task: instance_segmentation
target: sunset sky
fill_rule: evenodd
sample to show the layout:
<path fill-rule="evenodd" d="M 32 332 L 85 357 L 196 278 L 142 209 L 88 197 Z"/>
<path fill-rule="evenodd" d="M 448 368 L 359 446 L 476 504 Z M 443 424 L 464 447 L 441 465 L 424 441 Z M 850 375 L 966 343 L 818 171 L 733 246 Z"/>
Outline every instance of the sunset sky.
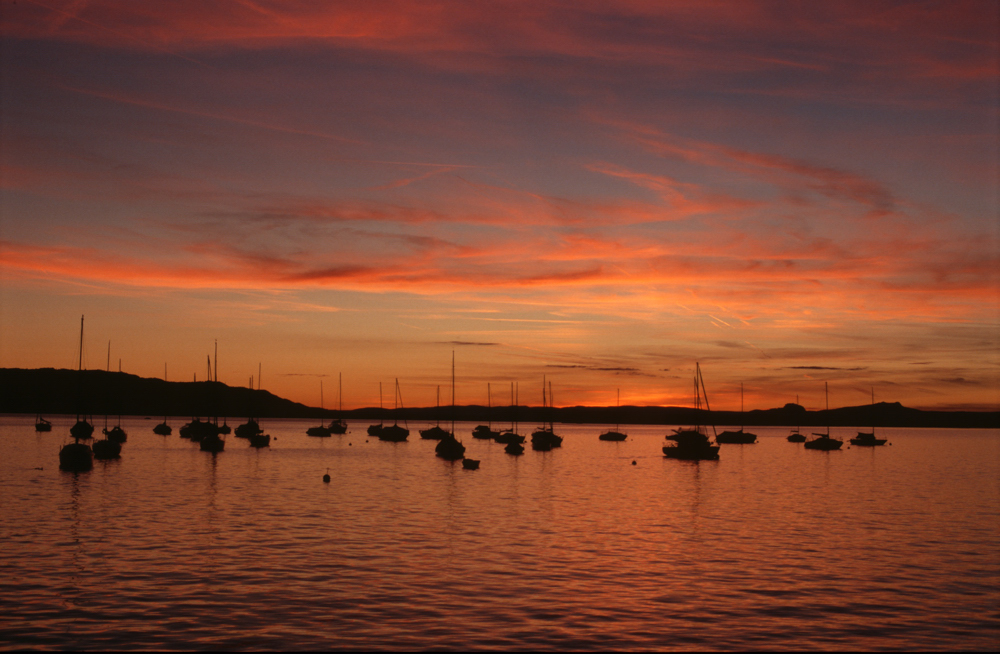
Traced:
<path fill-rule="evenodd" d="M 1000 3 L 983 2 L 612 2 L 359 2 L 2 0 L 0 131 L 0 367 L 76 367 L 80 315 L 86 314 L 86 365 L 103 369 L 108 347 L 126 372 L 182 380 L 205 377 L 205 359 L 219 339 L 219 380 L 243 386 L 262 364 L 264 389 L 317 406 L 321 378 L 331 407 L 342 371 L 345 407 L 378 405 L 378 384 L 398 377 L 407 406 L 434 405 L 436 385 L 449 386 L 452 350 L 457 354 L 458 403 L 485 403 L 488 381 L 498 403 L 508 403 L 510 381 L 520 381 L 520 402 L 540 403 L 542 375 L 552 380 L 557 405 L 614 404 L 617 387 L 624 403 L 688 405 L 695 361 L 702 365 L 712 408 L 738 409 L 743 381 L 748 409 L 780 406 L 798 396 L 808 409 L 822 408 L 824 380 L 834 407 L 892 400 L 918 408 L 1000 409 L 1000 134 Z"/>

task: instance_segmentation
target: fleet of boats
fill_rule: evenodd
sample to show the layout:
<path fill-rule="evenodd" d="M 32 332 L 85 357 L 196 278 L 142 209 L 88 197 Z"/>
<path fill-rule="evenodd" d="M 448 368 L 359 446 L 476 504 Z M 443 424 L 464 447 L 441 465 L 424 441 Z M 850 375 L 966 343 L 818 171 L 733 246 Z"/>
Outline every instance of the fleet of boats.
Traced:
<path fill-rule="evenodd" d="M 82 387 L 78 399 L 80 410 L 69 433 L 73 440 L 59 449 L 60 469 L 80 473 L 92 468 L 94 459 L 105 460 L 119 457 L 127 436 L 119 414 L 116 426 L 109 427 L 107 414 L 102 438 L 89 445 L 84 442 L 93 438 L 94 427 L 84 410 Z M 715 425 L 696 425 L 675 429 L 665 437 L 668 443 L 661 448 L 666 458 L 694 461 L 719 459 L 720 444 L 754 444 L 758 438 L 742 426 L 736 431 L 717 432 Z M 455 433 L 455 361 L 453 352 L 452 363 L 451 432 L 441 427 L 440 385 L 437 387 L 436 424 L 420 431 L 421 439 L 436 440 L 435 455 L 449 461 L 463 460 L 463 468 L 477 470 L 481 462 L 465 457 L 466 448 Z M 472 431 L 473 438 L 504 444 L 506 453 L 516 456 L 524 453 L 525 437 L 518 433 L 517 408 L 519 404 L 517 382 L 511 382 L 510 427 L 499 431 L 493 429 L 491 385 L 487 384 L 488 425 L 477 425 Z M 193 418 L 180 428 L 180 436 L 199 443 L 201 450 L 215 454 L 225 450 L 225 440 L 221 437 L 230 431 L 227 424 L 219 425 L 218 419 Z M 532 450 L 544 452 L 561 447 L 563 439 L 555 433 L 552 383 L 543 377 L 542 390 L 542 424 L 531 435 Z M 395 382 L 393 424 L 385 425 L 381 382 L 379 386 L 381 423 L 368 426 L 368 433 L 383 441 L 400 442 L 407 440 L 409 429 L 398 424 L 397 416 L 403 404 L 398 378 Z M 261 427 L 252 407 L 248 407 L 248 420 L 235 428 L 235 437 L 247 439 L 252 448 L 270 447 L 271 438 Z M 828 451 L 840 450 L 844 441 L 831 437 L 829 423 L 825 432 L 812 434 L 817 438 L 808 441 L 797 426 L 787 437 L 788 442 L 803 443 L 806 449 Z M 342 374 L 338 381 L 338 416 L 327 426 L 322 422 L 305 430 L 309 436 L 327 436 L 348 433 L 348 424 L 343 418 Z M 699 362 L 693 380 L 693 403 L 699 417 L 712 417 L 712 412 Z M 871 431 L 860 431 L 849 443 L 861 447 L 885 446 L 887 439 L 875 437 L 874 410 Z M 601 433 L 598 438 L 603 441 L 624 441 L 629 437 L 620 431 L 620 388 L 617 393 L 615 429 Z M 35 421 L 36 432 L 50 432 L 53 424 L 38 414 Z M 173 433 L 165 414 L 163 422 L 153 428 L 154 433 L 167 436 Z M 82 371 L 84 319 L 81 315 L 78 370 Z M 829 387 L 824 383 L 827 416 L 829 416 Z M 740 383 L 741 415 L 744 415 L 744 388 Z M 213 381 L 212 360 L 208 358 L 209 380 Z M 320 387 L 321 411 L 324 406 L 322 381 Z M 110 373 L 110 342 L 107 367 Z M 250 378 L 250 390 L 254 389 L 254 379 Z M 870 400 L 874 409 L 874 388 Z M 217 362 L 213 379 L 217 381 Z M 165 364 L 164 381 L 168 378 Z M 258 372 L 257 389 L 261 386 Z"/>

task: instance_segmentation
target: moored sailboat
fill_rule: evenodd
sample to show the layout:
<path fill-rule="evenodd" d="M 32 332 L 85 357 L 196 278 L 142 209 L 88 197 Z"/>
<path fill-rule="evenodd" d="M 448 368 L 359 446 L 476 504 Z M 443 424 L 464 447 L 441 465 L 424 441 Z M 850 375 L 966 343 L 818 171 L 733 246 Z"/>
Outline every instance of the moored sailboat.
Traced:
<path fill-rule="evenodd" d="M 440 427 L 440 386 L 437 386 L 436 403 L 437 424 L 424 430 L 420 430 L 419 432 L 422 439 L 431 440 L 441 440 L 441 439 L 452 435 L 446 430 Z"/>
<path fill-rule="evenodd" d="M 60 470 L 72 472 L 81 472 L 91 470 L 93 466 L 93 452 L 89 446 L 78 441 L 82 439 L 91 438 L 94 428 L 85 418 L 78 414 L 76 423 L 71 427 L 70 432 L 74 439 L 73 443 L 66 444 L 59 450 Z M 82 384 L 82 360 L 84 317 L 81 316 L 79 363 L 78 367 L 79 383 Z M 78 402 L 82 403 L 82 398 L 78 398 Z"/>
<path fill-rule="evenodd" d="M 397 416 L 398 412 L 402 407 L 402 401 L 398 378 L 395 378 L 395 385 L 394 412 L 394 425 L 382 426 L 378 438 L 383 441 L 392 442 L 401 442 L 407 440 L 410 430 L 406 427 L 399 426 Z"/>
<path fill-rule="evenodd" d="M 549 451 L 554 448 L 561 447 L 562 438 L 554 433 L 554 425 L 552 421 L 552 403 L 551 384 L 549 381 L 548 390 L 548 396 L 546 399 L 546 382 L 543 375 L 543 410 L 548 413 L 549 421 L 547 425 L 543 422 L 543 425 L 532 433 L 531 444 L 533 450 L 540 451 Z"/>
<path fill-rule="evenodd" d="M 341 435 L 346 433 L 348 426 L 346 422 L 342 417 L 343 413 L 342 392 L 342 373 L 338 373 L 338 418 L 332 419 L 328 427 L 331 434 Z"/>
<path fill-rule="evenodd" d="M 830 428 L 828 424 L 826 433 L 812 433 L 819 438 L 804 443 L 804 447 L 807 449 L 827 451 L 839 450 L 843 444 L 842 440 L 830 438 Z M 829 417 L 828 382 L 825 382 L 826 412 Z"/>
<path fill-rule="evenodd" d="M 501 432 L 494 438 L 495 442 L 506 445 L 515 444 L 521 444 L 525 442 L 525 437 L 517 433 L 517 402 L 519 399 L 517 396 L 515 382 L 511 382 L 511 403 L 510 407 L 511 415 L 511 427 Z M 523 452 L 523 446 L 520 451 Z M 510 452 L 508 447 L 508 454 Z"/>
<path fill-rule="evenodd" d="M 872 412 L 872 423 L 871 432 L 863 432 L 859 431 L 857 437 L 850 439 L 850 443 L 855 446 L 870 447 L 886 445 L 887 439 L 880 439 L 875 437 L 875 418 L 874 409 L 875 405 L 874 398 L 874 391 L 872 386 L 872 396 L 871 400 Z"/>
<path fill-rule="evenodd" d="M 719 445 L 712 444 L 704 430 L 702 425 L 698 425 L 692 428 L 675 429 L 673 434 L 667 436 L 667 440 L 672 440 L 675 444 L 662 447 L 663 454 L 668 458 L 687 460 L 718 460 Z M 694 380 L 695 407 L 701 417 L 701 399 L 704 394 L 705 406 L 709 413 L 711 412 L 700 369 L 700 364 L 696 363 L 696 372 Z M 712 428 L 714 433 L 715 428 L 713 424 Z"/>
<path fill-rule="evenodd" d="M 455 360 L 453 351 L 452 370 L 452 400 L 451 404 L 452 424 L 452 430 L 446 436 L 442 437 L 435 448 L 435 455 L 449 461 L 454 461 L 465 458 L 464 457 L 466 447 L 456 439 L 454 427 L 455 401 Z"/>
<path fill-rule="evenodd" d="M 322 411 L 324 411 L 323 384 L 320 380 L 321 402 L 321 416 L 319 425 L 311 427 L 306 430 L 306 434 L 310 436 L 321 437 L 328 437 L 332 434 L 329 429 L 324 425 L 322 417 Z"/>
<path fill-rule="evenodd" d="M 722 444 L 751 444 L 756 443 L 757 435 L 744 431 L 744 427 L 742 424 L 740 430 L 736 431 L 724 431 L 716 435 L 716 442 Z M 743 384 L 741 381 L 741 419 L 744 415 L 744 399 Z"/>
<path fill-rule="evenodd" d="M 489 425 L 477 425 L 472 432 L 472 438 L 486 440 L 495 439 L 499 434 L 499 432 L 492 430 L 492 415 L 491 392 L 490 384 L 488 382 L 488 409 L 487 416 Z"/>
<path fill-rule="evenodd" d="M 618 431 L 620 427 L 620 423 L 616 423 L 616 427 L 615 430 L 610 430 L 599 435 L 599 440 L 606 441 L 624 441 L 627 439 L 627 435 Z M 618 416 L 620 421 L 620 389 L 617 389 L 616 412 L 616 416 Z"/>
<path fill-rule="evenodd" d="M 804 443 L 806 439 L 805 435 L 801 434 L 800 431 L 801 425 L 797 425 L 790 433 L 787 437 L 787 442 L 798 443 Z M 797 411 L 801 411 L 802 408 L 799 404 L 799 397 L 797 394 L 795 406 L 797 407 Z"/>
<path fill-rule="evenodd" d="M 384 428 L 384 419 L 383 396 L 382 382 L 379 382 L 379 415 L 380 421 L 378 425 L 372 424 L 367 429 L 367 434 L 374 436 L 380 436 Z"/>

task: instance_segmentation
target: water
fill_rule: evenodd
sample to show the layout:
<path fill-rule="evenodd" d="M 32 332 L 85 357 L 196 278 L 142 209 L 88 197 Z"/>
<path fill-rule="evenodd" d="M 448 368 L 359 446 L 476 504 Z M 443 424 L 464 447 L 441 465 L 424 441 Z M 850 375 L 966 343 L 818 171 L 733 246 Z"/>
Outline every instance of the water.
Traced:
<path fill-rule="evenodd" d="M 722 445 L 720 462 L 689 463 L 662 458 L 664 427 L 630 427 L 626 443 L 599 442 L 600 426 L 556 425 L 565 440 L 562 449 L 512 458 L 499 445 L 470 438 L 471 424 L 458 424 L 469 456 L 483 460 L 475 472 L 434 458 L 434 441 L 420 441 L 415 423 L 408 443 L 392 444 L 370 439 L 356 422 L 347 436 L 309 438 L 301 421 L 266 421 L 273 447 L 259 451 L 230 435 L 225 452 L 213 457 L 179 436 L 157 437 L 150 430 L 159 419 L 126 418 L 129 440 L 119 461 L 95 463 L 94 471 L 77 475 L 58 471 L 57 454 L 72 420 L 55 418 L 53 433 L 35 435 L 32 418 L 0 416 L 0 648 L 293 649 L 997 649 L 1000 636 L 1000 432 L 887 429 L 892 446 L 823 453 L 785 442 L 786 429 L 758 429 L 758 445 Z"/>

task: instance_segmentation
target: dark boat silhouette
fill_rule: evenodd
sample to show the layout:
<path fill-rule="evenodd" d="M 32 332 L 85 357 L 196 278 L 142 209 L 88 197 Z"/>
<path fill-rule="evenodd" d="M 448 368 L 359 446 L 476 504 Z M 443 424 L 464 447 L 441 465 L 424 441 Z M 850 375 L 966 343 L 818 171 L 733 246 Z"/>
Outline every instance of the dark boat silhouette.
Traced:
<path fill-rule="evenodd" d="M 61 448 L 59 453 L 60 469 L 69 472 L 83 472 L 93 469 L 93 452 L 89 446 L 79 442 L 81 438 L 91 438 L 94 427 L 78 413 L 76 423 L 71 427 L 70 432 L 74 439 L 73 443 L 66 444 Z M 82 385 L 82 358 L 84 317 L 81 315 L 80 344 L 78 371 L 78 383 Z M 81 388 L 79 401 L 82 405 L 82 388 Z"/>
<path fill-rule="evenodd" d="M 473 438 L 477 439 L 486 440 L 495 439 L 499 434 L 499 432 L 492 430 L 492 423 L 491 386 L 488 382 L 488 411 L 487 416 L 489 425 L 477 425 L 472 432 Z"/>
<path fill-rule="evenodd" d="M 548 414 L 550 419 L 547 426 L 543 422 L 543 426 L 533 432 L 531 438 L 531 445 L 533 450 L 538 451 L 549 451 L 554 448 L 561 447 L 562 438 L 554 433 L 554 425 L 552 421 L 551 405 L 552 403 L 551 384 L 549 381 L 548 392 L 548 399 L 546 399 L 546 384 L 544 376 L 543 378 L 543 408 Z"/>
<path fill-rule="evenodd" d="M 389 426 L 382 426 L 378 438 L 383 441 L 392 442 L 402 442 L 407 440 L 409 433 L 409 429 L 398 425 L 398 420 L 394 420 L 394 424 Z M 401 392 L 399 387 L 398 378 L 395 378 L 395 385 L 394 412 L 394 417 L 402 407 L 402 403 Z"/>
<path fill-rule="evenodd" d="M 511 428 L 502 432 L 494 439 L 498 443 L 505 444 L 505 452 L 512 455 L 520 455 L 524 453 L 524 445 L 525 437 L 517 433 L 517 408 L 519 398 L 515 383 L 511 383 Z"/>
<path fill-rule="evenodd" d="M 329 437 L 331 434 L 330 430 L 324 425 L 321 416 L 320 425 L 311 427 L 306 430 L 306 435 L 317 437 Z M 323 390 L 322 380 L 320 381 L 321 401 L 321 413 L 324 409 Z"/>
<path fill-rule="evenodd" d="M 627 439 L 627 435 L 618 431 L 620 427 L 620 422 L 616 426 L 615 430 L 610 430 L 599 435 L 599 440 L 606 441 L 624 441 Z M 620 416 L 620 389 L 617 389 L 616 416 Z"/>
<path fill-rule="evenodd" d="M 52 426 L 50 422 L 40 416 L 36 416 L 35 428 L 36 432 L 49 432 L 52 430 Z"/>
<path fill-rule="evenodd" d="M 463 463 L 463 468 L 469 470 L 477 470 L 480 465 L 480 461 L 471 459 L 465 458 L 462 463 Z"/>
<path fill-rule="evenodd" d="M 225 440 L 217 433 L 214 433 L 206 436 L 200 441 L 200 450 L 213 453 L 223 452 L 225 445 Z"/>
<path fill-rule="evenodd" d="M 109 430 L 104 431 L 108 440 L 118 443 L 125 443 L 127 440 L 127 433 L 120 425 L 116 425 Z"/>
<path fill-rule="evenodd" d="M 796 428 L 790 432 L 790 433 L 787 437 L 787 442 L 798 443 L 804 443 L 806 440 L 806 436 L 800 433 L 800 426 L 796 426 Z M 799 404 L 799 397 L 797 394 L 795 406 L 801 409 L 801 407 Z"/>
<path fill-rule="evenodd" d="M 450 432 L 440 427 L 440 386 L 437 386 L 436 413 L 437 421 L 437 425 L 419 431 L 421 438 L 427 440 L 440 440 L 445 437 L 454 436 Z"/>
<path fill-rule="evenodd" d="M 834 439 L 830 437 L 830 428 L 828 424 L 827 433 L 812 433 L 819 438 L 803 443 L 806 449 L 825 451 L 831 451 L 838 450 L 843 446 L 843 441 L 838 439 Z M 825 382 L 826 411 L 829 416 L 828 382 Z"/>
<path fill-rule="evenodd" d="M 510 443 L 520 444 L 525 442 L 525 437 L 517 433 L 517 404 L 519 400 L 518 393 L 515 382 L 511 382 L 511 403 L 510 407 L 511 413 L 511 427 L 501 432 L 494 438 L 495 442 L 502 444 L 512 444 Z"/>
<path fill-rule="evenodd" d="M 195 442 L 201 442 L 206 438 L 219 436 L 218 426 L 207 420 L 204 421 L 199 418 L 195 418 L 190 422 L 181 427 L 180 431 L 180 435 Z"/>
<path fill-rule="evenodd" d="M 523 444 L 516 442 L 509 442 L 505 447 L 505 453 L 513 455 L 521 455 L 525 452 Z"/>
<path fill-rule="evenodd" d="M 873 408 L 872 419 L 873 424 L 870 432 L 858 432 L 857 437 L 850 439 L 850 443 L 855 446 L 868 447 L 882 446 L 886 444 L 887 439 L 880 439 L 876 437 L 874 423 L 875 422 L 874 411 L 875 404 L 874 399 L 874 392 L 872 387 L 872 410 Z"/>
<path fill-rule="evenodd" d="M 724 431 L 716 435 L 716 442 L 722 444 L 752 444 L 756 443 L 757 437 L 755 434 L 744 431 L 744 426 L 741 425 L 740 431 Z M 743 384 L 741 381 L 741 419 L 744 414 L 744 397 Z"/>
<path fill-rule="evenodd" d="M 673 434 L 667 436 L 668 440 L 674 441 L 673 445 L 663 446 L 662 451 L 667 458 L 686 460 L 718 460 L 719 445 L 712 443 L 700 424 L 699 425 L 693 428 L 676 429 Z M 705 409 L 710 413 L 711 412 L 700 368 L 700 364 L 696 363 L 696 372 L 694 380 L 695 407 L 701 417 L 701 399 L 704 394 Z M 713 433 L 715 428 L 713 424 Z"/>
<path fill-rule="evenodd" d="M 384 428 L 384 418 L 383 395 L 382 382 L 379 382 L 379 388 L 380 408 L 379 412 L 380 422 L 378 425 L 372 424 L 367 429 L 367 433 L 372 436 L 380 436 Z"/>
<path fill-rule="evenodd" d="M 338 373 L 338 417 L 332 420 L 329 425 L 328 428 L 331 434 L 341 435 L 347 433 L 348 425 L 341 417 L 343 413 L 342 398 L 342 373 Z"/>
<path fill-rule="evenodd" d="M 70 434 L 76 439 L 86 440 L 92 438 L 94 427 L 86 418 L 78 415 L 76 423 L 70 428 Z"/>
<path fill-rule="evenodd" d="M 256 419 L 248 418 L 247 422 L 236 427 L 234 435 L 237 437 L 247 439 L 251 438 L 262 433 L 262 429 Z"/>
<path fill-rule="evenodd" d="M 452 431 L 440 440 L 435 448 L 435 455 L 449 461 L 454 461 L 464 458 L 465 446 L 456 439 L 454 428 L 455 396 L 455 372 L 454 353 L 453 351 L 452 372 Z"/>
<path fill-rule="evenodd" d="M 269 434 L 257 433 L 248 437 L 250 446 L 256 448 L 269 447 L 271 437 Z"/>
<path fill-rule="evenodd" d="M 108 415 L 105 413 L 105 425 L 102 431 L 107 440 L 120 445 L 127 441 L 127 433 L 121 426 L 121 414 L 118 415 L 118 421 L 117 425 L 109 430 L 108 427 Z M 107 370 L 110 376 L 110 356 L 111 344 L 109 340 L 108 347 Z M 99 458 L 97 451 L 98 443 L 94 443 L 94 450 L 95 457 Z M 109 453 L 114 448 L 101 447 Z M 121 363 L 119 359 L 119 375 L 121 372 Z M 117 387 L 118 383 L 116 380 L 115 384 Z M 120 403 L 120 399 L 116 403 Z M 120 446 L 118 449 L 120 453 Z"/>
<path fill-rule="evenodd" d="M 167 422 L 167 416 L 165 413 L 163 422 L 154 426 L 152 430 L 155 434 L 163 436 L 168 436 L 172 434 L 172 427 Z M 165 361 L 164 368 L 164 382 L 167 382 L 168 378 L 167 373 L 167 364 Z"/>
<path fill-rule="evenodd" d="M 249 439 L 254 436 L 264 433 L 257 420 L 252 417 L 254 407 L 248 404 L 247 409 L 248 418 L 246 422 L 237 426 L 234 431 L 234 435 L 239 438 Z M 254 382 L 252 374 L 249 381 L 249 388 L 251 392 L 254 390 Z M 258 389 L 259 391 L 259 375 L 258 377 Z M 250 397 L 253 397 L 251 393 Z"/>
<path fill-rule="evenodd" d="M 100 460 L 107 460 L 120 458 L 121 448 L 121 443 L 110 439 L 106 438 L 94 442 L 92 448 L 94 458 Z"/>

